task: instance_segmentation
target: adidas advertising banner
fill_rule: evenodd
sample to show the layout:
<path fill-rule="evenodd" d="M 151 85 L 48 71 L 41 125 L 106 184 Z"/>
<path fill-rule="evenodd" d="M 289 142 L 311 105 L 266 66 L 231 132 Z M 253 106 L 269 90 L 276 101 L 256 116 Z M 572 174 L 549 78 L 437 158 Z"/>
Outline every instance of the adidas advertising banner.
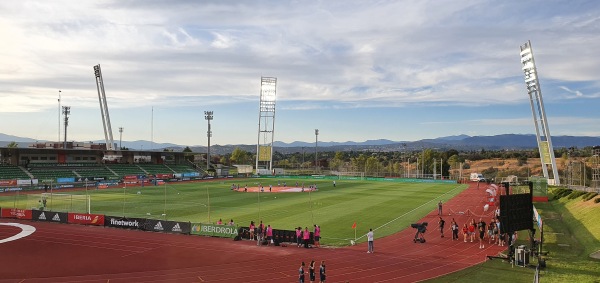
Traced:
<path fill-rule="evenodd" d="M 39 221 L 55 222 L 62 223 L 68 223 L 68 215 L 67 213 L 59 212 L 46 211 L 36 210 L 32 210 L 32 220 Z"/>
<path fill-rule="evenodd" d="M 75 213 L 68 213 L 68 223 L 74 224 L 93 225 L 100 226 L 104 226 L 104 222 L 105 218 L 104 215 L 95 214 Z"/>
<path fill-rule="evenodd" d="M 5 209 L 1 209 L 1 213 L 0 214 L 2 218 L 11 218 L 24 219 L 31 220 L 32 218 L 32 211 L 30 210 L 25 209 L 7 208 L 3 208 Z"/>
<path fill-rule="evenodd" d="M 238 234 L 238 226 L 222 225 L 209 224 L 197 223 L 192 223 L 191 234 L 196 235 L 211 236 L 218 237 L 235 238 Z"/>
<path fill-rule="evenodd" d="M 161 232 L 172 233 L 189 234 L 191 229 L 191 224 L 188 222 L 182 222 L 170 221 L 150 219 L 147 219 L 141 229 L 148 231 Z"/>
<path fill-rule="evenodd" d="M 121 228 L 130 229 L 142 229 L 143 224 L 146 222 L 146 219 L 140 218 L 129 218 L 110 216 L 105 216 L 104 221 L 104 226 L 109 227 Z"/>

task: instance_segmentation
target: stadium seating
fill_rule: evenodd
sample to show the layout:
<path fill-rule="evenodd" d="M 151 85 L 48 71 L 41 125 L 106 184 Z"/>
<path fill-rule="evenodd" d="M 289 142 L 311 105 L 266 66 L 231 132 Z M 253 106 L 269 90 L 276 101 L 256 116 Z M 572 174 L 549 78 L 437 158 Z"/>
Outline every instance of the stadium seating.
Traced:
<path fill-rule="evenodd" d="M 13 179 L 27 179 L 32 178 L 24 171 L 23 171 L 21 167 L 13 165 L 0 165 L 0 179 L 4 179 L 8 180 Z"/>
<path fill-rule="evenodd" d="M 178 173 L 195 172 L 201 171 L 200 174 L 204 174 L 204 172 L 200 169 L 194 169 L 192 166 L 184 164 L 174 165 L 176 164 L 171 164 L 167 166 L 175 173 Z"/>
<path fill-rule="evenodd" d="M 139 164 L 139 166 L 149 174 L 171 174 L 176 173 L 164 164 Z"/>
<path fill-rule="evenodd" d="M 114 172 L 120 177 L 122 177 L 128 175 L 147 175 L 148 173 L 143 169 L 139 166 L 135 164 L 106 164 L 106 167 L 113 171 Z"/>

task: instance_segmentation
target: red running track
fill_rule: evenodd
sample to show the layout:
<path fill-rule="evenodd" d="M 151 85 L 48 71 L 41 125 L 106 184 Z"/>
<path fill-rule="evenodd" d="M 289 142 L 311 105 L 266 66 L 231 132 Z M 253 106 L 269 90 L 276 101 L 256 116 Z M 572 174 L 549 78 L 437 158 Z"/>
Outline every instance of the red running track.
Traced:
<path fill-rule="evenodd" d="M 2 219 L 0 222 L 15 222 L 34 226 L 38 230 L 30 236 L 14 241 L 0 244 L 0 282 L 185 282 L 297 282 L 297 271 L 302 260 L 308 264 L 313 258 L 317 263 L 317 273 L 320 260 L 326 260 L 328 282 L 414 282 L 433 278 L 457 271 L 485 261 L 487 255 L 495 255 L 505 248 L 492 245 L 479 250 L 479 244 L 451 240 L 450 221 L 453 216 L 461 226 L 473 217 L 458 212 L 470 210 L 476 215 L 486 214 L 485 221 L 490 222 L 492 211 L 483 212 L 486 192 L 475 184 L 444 204 L 446 225 L 445 238 L 441 238 L 435 228 L 437 224 L 437 209 L 420 220 L 430 222 L 425 244 L 413 244 L 415 229 L 409 228 L 397 234 L 375 240 L 375 254 L 366 254 L 366 244 L 343 248 L 303 249 L 295 246 L 281 247 L 259 247 L 250 241 L 234 241 L 227 239 L 170 234 L 100 227 Z M 18 233 L 20 229 L 0 224 L 0 240 Z M 453 211 L 451 217 L 446 213 Z"/>

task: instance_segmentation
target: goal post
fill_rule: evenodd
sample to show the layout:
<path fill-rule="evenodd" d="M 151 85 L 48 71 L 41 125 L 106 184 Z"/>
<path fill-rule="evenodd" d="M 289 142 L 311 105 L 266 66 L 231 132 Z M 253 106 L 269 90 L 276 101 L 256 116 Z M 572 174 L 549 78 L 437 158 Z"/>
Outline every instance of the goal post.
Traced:
<path fill-rule="evenodd" d="M 61 193 L 43 193 L 39 194 L 27 194 L 27 207 L 33 209 L 63 212 L 68 212 L 91 213 L 91 199 L 89 195 L 84 195 Z"/>
<path fill-rule="evenodd" d="M 364 180 L 364 177 L 365 173 L 363 172 L 331 172 L 335 175 L 341 180 L 344 179 L 353 179 Z"/>

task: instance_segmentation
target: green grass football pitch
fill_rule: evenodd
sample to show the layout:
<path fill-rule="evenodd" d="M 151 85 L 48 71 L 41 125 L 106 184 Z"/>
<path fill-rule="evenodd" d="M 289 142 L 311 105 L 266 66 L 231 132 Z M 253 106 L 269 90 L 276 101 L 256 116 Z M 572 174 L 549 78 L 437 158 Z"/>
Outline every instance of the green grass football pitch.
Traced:
<path fill-rule="evenodd" d="M 88 194 L 91 198 L 91 213 L 120 216 L 161 219 L 207 223 L 215 223 L 221 218 L 225 224 L 232 219 L 238 226 L 248 226 L 251 221 L 259 222 L 260 220 L 276 229 L 292 230 L 296 227 L 308 227 L 312 231 L 313 224 L 321 225 L 323 238 L 322 243 L 326 245 L 347 245 L 356 236 L 359 242 L 365 241 L 364 235 L 372 227 L 376 232 L 376 236 L 381 237 L 399 232 L 420 219 L 435 208 L 439 200 L 446 201 L 466 189 L 466 185 L 431 183 L 408 183 L 373 181 L 338 181 L 334 188 L 332 182 L 323 180 L 311 180 L 310 184 L 317 183 L 319 190 L 311 193 L 262 193 L 238 192 L 230 190 L 232 183 L 254 187 L 259 181 L 267 189 L 269 184 L 277 185 L 277 180 L 254 179 L 231 179 L 206 182 L 173 183 L 157 186 L 119 188 L 68 192 L 74 194 Z M 0 196 L 0 207 L 11 207 L 26 208 L 26 197 L 21 196 Z M 351 228 L 355 222 L 357 231 Z M 293 180 L 286 180 L 290 185 Z"/>

